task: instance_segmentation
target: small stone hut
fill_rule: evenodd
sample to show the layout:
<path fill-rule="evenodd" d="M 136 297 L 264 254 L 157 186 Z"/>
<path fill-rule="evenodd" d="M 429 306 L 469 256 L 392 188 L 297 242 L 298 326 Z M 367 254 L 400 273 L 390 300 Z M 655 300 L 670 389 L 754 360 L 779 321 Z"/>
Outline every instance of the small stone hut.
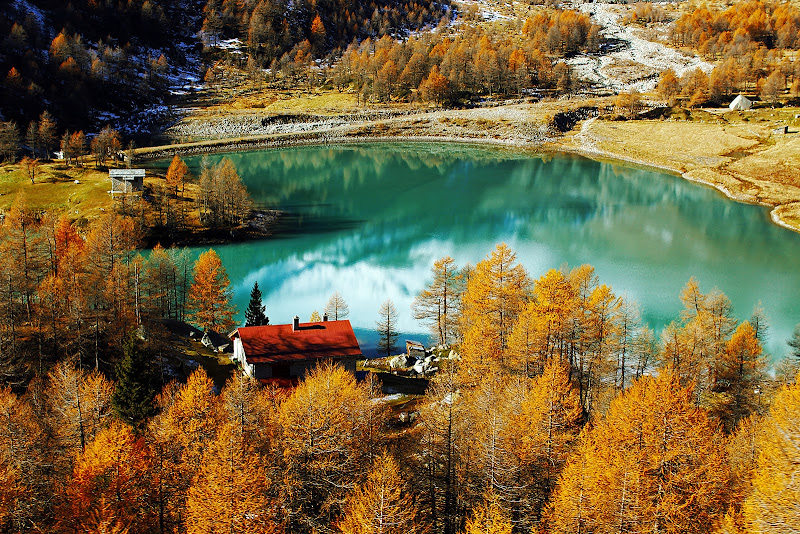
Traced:
<path fill-rule="evenodd" d="M 145 174 L 145 169 L 109 169 L 109 177 L 111 181 L 111 194 L 118 193 L 128 193 L 138 191 L 142 191 L 143 187 L 143 181 Z"/>

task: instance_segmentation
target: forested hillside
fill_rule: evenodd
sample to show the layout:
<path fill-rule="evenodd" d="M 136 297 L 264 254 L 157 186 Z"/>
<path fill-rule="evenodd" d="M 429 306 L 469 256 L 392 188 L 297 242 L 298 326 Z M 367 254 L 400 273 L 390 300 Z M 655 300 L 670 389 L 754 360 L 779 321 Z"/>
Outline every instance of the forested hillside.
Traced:
<path fill-rule="evenodd" d="M 161 100 L 165 93 L 169 74 L 186 63 L 192 52 L 194 27 L 199 28 L 200 18 L 196 13 L 201 8 L 188 0 L 181 2 L 161 2 L 157 0 L 122 2 L 101 2 L 80 0 L 68 3 L 43 0 L 20 0 L 0 10 L 0 30 L 6 36 L 0 43 L 0 68 L 3 99 L 1 111 L 5 119 L 24 124 L 48 110 L 62 127 L 80 129 L 97 128 L 132 111 Z"/>
<path fill-rule="evenodd" d="M 452 10 L 447 3 L 391 2 L 379 5 L 365 2 L 282 3 L 278 2 L 238 2 L 211 0 L 205 6 L 197 1 L 165 2 L 157 0 L 137 0 L 119 3 L 81 0 L 68 3 L 39 0 L 20 0 L 0 10 L 0 31 L 6 36 L 0 43 L 0 87 L 3 96 L 0 111 L 4 119 L 26 124 L 47 109 L 62 127 L 73 129 L 98 129 L 107 123 L 124 121 L 126 114 L 164 100 L 172 76 L 180 69 L 189 70 L 194 77 L 202 75 L 199 59 L 203 41 L 210 46 L 224 38 L 237 37 L 248 43 L 249 56 L 259 67 L 265 67 L 285 53 L 302 49 L 311 57 L 323 57 L 333 51 L 342 49 L 353 40 L 390 35 L 403 36 L 452 17 Z"/>
<path fill-rule="evenodd" d="M 738 2 L 723 10 L 712 9 L 704 6 L 686 13 L 676 20 L 670 30 L 670 39 L 673 46 L 691 48 L 718 64 L 708 76 L 700 70 L 687 74 L 679 85 L 672 72 L 663 72 L 660 87 L 663 96 L 673 98 L 680 90 L 693 106 L 709 103 L 720 103 L 738 92 L 756 92 L 766 101 L 775 103 L 788 89 L 793 97 L 800 95 L 800 65 L 795 56 L 800 44 L 798 29 L 800 25 L 800 10 L 790 3 L 751 0 L 746 2 Z"/>
<path fill-rule="evenodd" d="M 238 38 L 247 43 L 249 53 L 259 66 L 269 66 L 272 61 L 307 41 L 310 49 L 305 51 L 319 58 L 336 49 L 341 50 L 352 42 L 387 35 L 398 38 L 406 37 L 411 33 L 439 24 L 441 20 L 449 22 L 454 13 L 449 1 L 431 3 L 414 0 L 388 0 L 367 2 L 363 0 L 331 0 L 287 2 L 283 0 L 262 0 L 246 2 L 231 0 L 208 0 L 204 10 L 203 29 L 211 43 L 221 37 Z"/>

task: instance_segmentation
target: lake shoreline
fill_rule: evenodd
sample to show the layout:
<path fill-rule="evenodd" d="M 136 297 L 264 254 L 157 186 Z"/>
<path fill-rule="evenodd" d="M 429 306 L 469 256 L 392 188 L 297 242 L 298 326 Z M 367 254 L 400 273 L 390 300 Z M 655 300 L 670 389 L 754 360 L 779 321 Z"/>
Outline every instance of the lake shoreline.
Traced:
<path fill-rule="evenodd" d="M 732 201 L 772 208 L 769 215 L 771 222 L 783 228 L 800 233 L 800 222 L 793 224 L 787 220 L 783 212 L 789 209 L 800 209 L 800 202 L 788 202 L 784 203 L 768 202 L 731 191 L 722 180 L 715 180 L 691 174 L 678 166 L 657 161 L 653 158 L 634 157 L 599 147 L 586 138 L 584 131 L 595 119 L 586 120 L 573 135 L 563 135 L 550 129 L 541 129 L 532 135 L 517 135 L 507 131 L 502 135 L 490 135 L 475 123 L 459 135 L 445 135 L 431 127 L 423 125 L 413 131 L 405 131 L 413 115 L 390 120 L 367 123 L 361 122 L 319 131 L 292 132 L 207 140 L 135 149 L 134 154 L 135 161 L 150 161 L 170 158 L 176 155 L 184 157 L 205 154 L 287 148 L 297 146 L 341 145 L 384 142 L 457 143 L 502 148 L 530 153 L 559 153 L 572 154 L 599 161 L 667 173 L 689 181 L 713 188 Z M 713 172 L 706 176 L 716 176 Z"/>
<path fill-rule="evenodd" d="M 144 238 L 144 249 L 149 250 L 159 245 L 165 248 L 174 247 L 188 247 L 221 245 L 268 239 L 274 234 L 272 230 L 285 213 L 279 210 L 259 210 L 253 211 L 249 219 L 241 226 L 233 228 L 213 229 L 207 228 L 170 233 L 166 230 L 156 231 L 151 228 Z"/>

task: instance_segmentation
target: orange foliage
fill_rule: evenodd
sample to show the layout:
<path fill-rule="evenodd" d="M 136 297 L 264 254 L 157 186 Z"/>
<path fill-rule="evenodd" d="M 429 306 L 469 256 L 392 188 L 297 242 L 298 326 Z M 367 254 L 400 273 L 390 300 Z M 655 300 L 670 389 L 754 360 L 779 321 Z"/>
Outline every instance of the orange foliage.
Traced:
<path fill-rule="evenodd" d="M 190 175 L 188 166 L 186 164 L 178 155 L 175 155 L 169 166 L 166 176 L 166 182 L 168 187 L 173 188 L 176 193 L 179 185 L 183 191 L 184 186 Z"/>
<path fill-rule="evenodd" d="M 203 330 L 227 331 L 235 325 L 233 318 L 235 311 L 230 302 L 231 294 L 230 283 L 226 272 L 215 250 L 211 249 L 199 256 L 194 266 L 194 277 L 189 293 L 189 307 L 193 321 Z"/>
<path fill-rule="evenodd" d="M 186 533 L 191 534 L 223 533 L 228 534 L 260 534 L 281 531 L 275 520 L 274 502 L 268 496 L 269 483 L 262 465 L 267 461 L 254 450 L 247 436 L 231 424 L 222 424 L 214 440 L 209 443 L 196 476 L 189 489 L 186 507 Z"/>
<path fill-rule="evenodd" d="M 343 517 L 337 526 L 341 534 L 413 534 L 423 529 L 418 528 L 415 519 L 416 512 L 411 495 L 394 459 L 384 451 L 375 458 L 365 483 L 357 487 L 347 500 Z"/>
<path fill-rule="evenodd" d="M 600 533 L 657 531 L 667 533 L 707 533 L 719 519 L 728 502 L 729 476 L 726 456 L 721 437 L 704 411 L 693 404 L 691 389 L 682 387 L 676 375 L 664 370 L 657 378 L 646 377 L 637 381 L 613 401 L 605 418 L 585 432 L 580 447 L 563 471 L 558 489 L 552 501 L 549 521 L 552 532 L 563 533 L 581 531 Z"/>
<path fill-rule="evenodd" d="M 764 425 L 763 433 L 759 441 L 760 451 L 753 479 L 753 491 L 744 504 L 744 513 L 751 531 L 760 534 L 774 534 L 800 531 L 800 381 L 794 384 L 783 388 L 776 396 Z"/>
<path fill-rule="evenodd" d="M 530 280 L 524 268 L 516 263 L 516 254 L 504 243 L 500 243 L 488 257 L 477 264 L 468 281 L 467 287 L 462 298 L 462 329 L 464 333 L 463 356 L 465 360 L 474 365 L 483 366 L 493 360 L 502 360 L 505 356 L 509 335 L 518 315 L 522 312 L 527 301 L 530 288 Z"/>
<path fill-rule="evenodd" d="M 152 464 L 151 454 L 142 437 L 134 435 L 131 429 L 122 423 L 114 422 L 100 433 L 79 458 L 66 488 L 66 507 L 61 513 L 63 527 L 89 524 L 99 518 L 106 522 L 117 524 L 131 532 L 147 532 L 154 528 L 154 509 L 148 505 L 149 495 L 154 488 L 150 479 Z"/>

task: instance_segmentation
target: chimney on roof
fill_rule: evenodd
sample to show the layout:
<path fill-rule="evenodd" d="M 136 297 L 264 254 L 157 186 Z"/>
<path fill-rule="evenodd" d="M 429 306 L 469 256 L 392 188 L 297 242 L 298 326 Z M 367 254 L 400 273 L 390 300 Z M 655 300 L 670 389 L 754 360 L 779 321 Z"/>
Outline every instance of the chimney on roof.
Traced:
<path fill-rule="evenodd" d="M 269 317 L 265 317 L 265 319 L 263 323 L 263 325 L 269 325 Z"/>
<path fill-rule="evenodd" d="M 293 331 L 299 330 L 299 316 L 295 315 L 293 321 Z"/>
<path fill-rule="evenodd" d="M 322 317 L 322 321 L 325 322 L 329 321 L 328 320 L 328 314 L 326 313 L 324 313 Z"/>

